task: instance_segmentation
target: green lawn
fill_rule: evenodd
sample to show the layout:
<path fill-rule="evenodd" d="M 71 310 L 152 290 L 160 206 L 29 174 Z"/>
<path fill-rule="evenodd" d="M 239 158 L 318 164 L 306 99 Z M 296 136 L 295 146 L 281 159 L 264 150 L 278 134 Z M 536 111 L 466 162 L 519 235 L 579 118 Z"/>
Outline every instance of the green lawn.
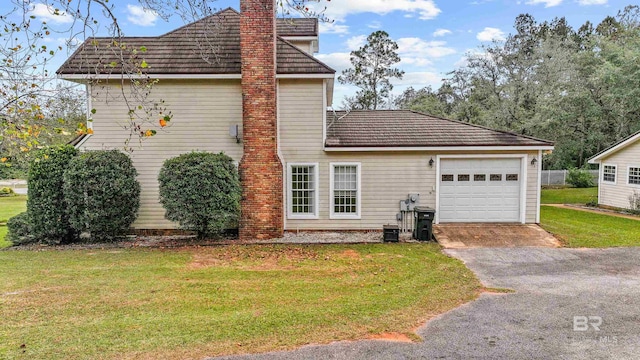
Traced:
<path fill-rule="evenodd" d="M 268 245 L 207 247 L 165 250 L 153 249 L 58 251 L 0 251 L 0 319 L 0 358 L 41 359 L 174 359 L 197 358 L 214 355 L 285 349 L 309 343 L 324 343 L 336 340 L 365 338 L 374 334 L 397 332 L 413 337 L 412 329 L 437 314 L 447 311 L 475 298 L 482 288 L 474 275 L 459 261 L 444 255 L 436 244 L 375 244 L 371 245 Z"/>
<path fill-rule="evenodd" d="M 549 206 L 541 206 L 541 226 L 546 230 L 553 234 L 568 247 L 607 247 L 630 246 L 640 246 L 640 221 L 601 214 L 598 214 L 576 210 L 557 208 Z"/>
<path fill-rule="evenodd" d="M 26 211 L 26 196 L 22 195 L 18 195 L 20 196 L 0 197 L 0 223 L 7 223 L 8 219 L 22 212 Z"/>
<path fill-rule="evenodd" d="M 593 201 L 597 202 L 598 192 L 598 187 L 593 187 L 591 188 L 573 188 L 551 189 L 542 189 L 541 194 L 541 204 L 585 204 Z"/>
<path fill-rule="evenodd" d="M 7 231 L 6 223 L 8 219 L 26 210 L 26 196 L 19 195 L 21 196 L 4 197 L 0 197 L 0 249 L 10 246 L 11 244 L 10 242 L 5 240 L 5 238 Z"/>

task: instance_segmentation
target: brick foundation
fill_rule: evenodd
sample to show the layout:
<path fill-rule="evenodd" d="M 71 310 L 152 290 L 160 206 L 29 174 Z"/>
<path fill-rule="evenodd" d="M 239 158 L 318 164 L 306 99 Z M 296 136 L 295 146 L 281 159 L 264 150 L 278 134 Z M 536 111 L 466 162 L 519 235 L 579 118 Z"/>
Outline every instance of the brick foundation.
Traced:
<path fill-rule="evenodd" d="M 278 155 L 277 143 L 277 112 L 276 73 L 275 0 L 241 0 L 240 32 L 241 36 L 243 123 L 243 139 L 244 151 L 240 166 L 240 173 L 243 191 L 241 205 L 240 240 L 259 239 L 267 239 L 283 236 L 283 167 Z"/>

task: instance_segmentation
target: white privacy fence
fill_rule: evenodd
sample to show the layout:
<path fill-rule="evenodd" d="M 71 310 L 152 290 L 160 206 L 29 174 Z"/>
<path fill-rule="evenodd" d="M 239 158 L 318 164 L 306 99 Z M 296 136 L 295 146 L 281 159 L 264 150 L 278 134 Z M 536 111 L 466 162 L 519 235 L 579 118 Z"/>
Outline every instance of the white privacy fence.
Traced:
<path fill-rule="evenodd" d="M 568 170 L 542 170 L 541 179 L 541 185 L 568 185 L 566 181 L 568 174 Z M 594 184 L 598 184 L 599 180 L 599 174 L 598 170 L 589 170 L 589 172 L 592 176 Z"/>
<path fill-rule="evenodd" d="M 0 188 L 7 187 L 13 189 L 15 193 L 22 194 L 27 194 L 27 180 L 14 179 L 12 180 L 0 180 Z"/>

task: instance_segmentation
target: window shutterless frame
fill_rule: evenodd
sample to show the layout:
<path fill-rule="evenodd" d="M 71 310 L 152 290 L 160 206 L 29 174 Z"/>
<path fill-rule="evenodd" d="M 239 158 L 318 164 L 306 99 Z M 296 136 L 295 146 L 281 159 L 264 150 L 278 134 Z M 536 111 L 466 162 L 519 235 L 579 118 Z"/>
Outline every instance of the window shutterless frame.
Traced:
<path fill-rule="evenodd" d="M 617 165 L 606 164 L 602 164 L 602 176 L 601 180 L 603 183 L 616 184 L 617 180 Z"/>
<path fill-rule="evenodd" d="M 318 219 L 319 191 L 319 167 L 318 163 L 287 163 L 287 219 Z"/>
<path fill-rule="evenodd" d="M 627 185 L 640 186 L 640 165 L 632 165 L 627 167 Z"/>
<path fill-rule="evenodd" d="M 361 219 L 361 163 L 357 162 L 331 162 L 330 167 L 330 219 Z M 355 174 L 355 179 L 352 178 Z M 352 202 L 355 201 L 355 206 Z"/>

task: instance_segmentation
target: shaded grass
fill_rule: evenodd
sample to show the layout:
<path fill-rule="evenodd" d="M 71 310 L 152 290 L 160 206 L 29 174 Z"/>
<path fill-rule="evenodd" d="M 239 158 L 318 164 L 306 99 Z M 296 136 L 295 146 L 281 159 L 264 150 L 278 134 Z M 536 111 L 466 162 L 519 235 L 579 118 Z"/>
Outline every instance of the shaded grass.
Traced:
<path fill-rule="evenodd" d="M 10 241 L 6 240 L 5 239 L 7 233 L 7 229 L 8 230 L 6 226 L 0 226 L 0 249 L 2 249 L 11 246 L 12 244 Z"/>
<path fill-rule="evenodd" d="M 598 187 L 592 187 L 590 188 L 573 188 L 551 189 L 541 189 L 541 204 L 585 204 L 593 201 L 597 203 L 598 193 Z"/>
<path fill-rule="evenodd" d="M 11 242 L 4 240 L 7 232 L 6 222 L 12 217 L 22 212 L 26 211 L 26 201 L 27 197 L 23 195 L 17 195 L 19 196 L 0 197 L 0 249 L 11 246 Z"/>
<path fill-rule="evenodd" d="M 0 318 L 4 319 L 0 332 L 0 358 L 79 359 L 148 359 L 199 358 L 214 355 L 287 349 L 304 344 L 363 338 L 381 332 L 398 332 L 412 335 L 412 329 L 435 315 L 449 310 L 476 297 L 481 287 L 474 275 L 459 261 L 445 256 L 436 244 L 374 244 L 370 245 L 293 246 L 289 245 L 231 246 L 164 251 L 154 250 L 47 251 L 43 252 L 15 251 L 0 252 Z"/>
<path fill-rule="evenodd" d="M 636 246 L 640 245 L 640 221 L 612 216 L 587 212 L 576 210 L 557 208 L 549 206 L 541 206 L 541 226 L 546 230 L 553 234 L 568 247 L 607 247 Z"/>

